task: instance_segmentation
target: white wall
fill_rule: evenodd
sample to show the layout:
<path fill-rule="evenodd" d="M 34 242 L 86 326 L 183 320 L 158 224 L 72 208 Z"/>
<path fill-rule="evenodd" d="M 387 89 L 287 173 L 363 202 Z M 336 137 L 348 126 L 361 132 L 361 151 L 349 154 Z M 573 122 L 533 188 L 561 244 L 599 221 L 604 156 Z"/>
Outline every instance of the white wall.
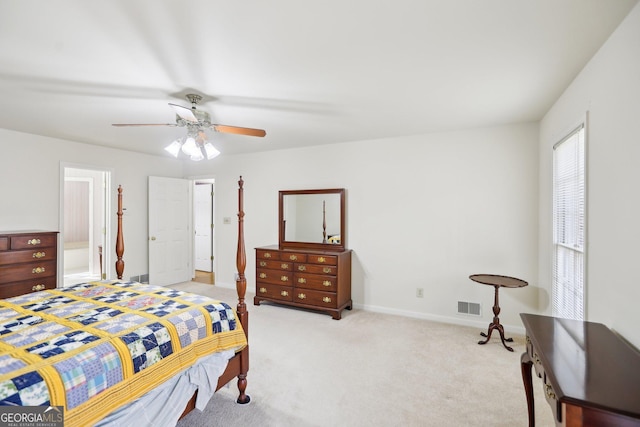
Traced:
<path fill-rule="evenodd" d="M 127 210 L 122 222 L 125 233 L 125 278 L 148 272 L 147 227 L 147 175 L 182 177 L 182 164 L 171 159 L 112 149 L 0 129 L 0 151 L 3 155 L 0 161 L 0 204 L 0 230 L 36 229 L 59 230 L 60 198 L 59 192 L 61 163 L 78 167 L 94 166 L 113 170 L 112 181 L 112 205 L 113 213 L 110 218 L 112 228 L 111 245 L 115 252 L 115 243 L 117 199 L 117 185 L 123 185 L 123 202 Z M 105 271 L 111 278 L 115 278 L 115 268 L 112 262 Z"/>
<path fill-rule="evenodd" d="M 347 188 L 347 246 L 354 250 L 352 294 L 356 306 L 388 312 L 460 323 L 473 323 L 485 329 L 492 318 L 493 288 L 470 281 L 467 276 L 476 273 L 510 274 L 530 282 L 529 288 L 501 290 L 502 323 L 522 331 L 519 312 L 538 312 L 537 256 L 538 200 L 538 124 L 522 124 L 461 131 L 224 157 L 224 161 L 190 165 L 191 176 L 216 176 L 216 223 L 217 283 L 231 286 L 234 280 L 237 227 L 237 179 L 242 174 L 245 181 L 245 226 L 248 264 L 246 272 L 250 291 L 255 285 L 255 247 L 277 243 L 278 191 L 286 189 Z M 457 300 L 481 302 L 483 311 L 482 318 L 457 315 Z M 424 288 L 424 299 L 415 298 L 417 287 Z M 222 217 L 233 217 L 232 225 L 223 225 Z"/>
<path fill-rule="evenodd" d="M 546 289 L 550 289 L 551 275 L 551 178 L 552 146 L 581 117 L 588 111 L 587 150 L 587 261 L 587 320 L 603 323 L 617 331 L 634 345 L 640 348 L 640 310 L 637 305 L 640 300 L 640 288 L 637 269 L 640 237 L 640 198 L 638 188 L 640 181 L 640 131 L 637 125 L 640 117 L 640 5 L 637 5 L 540 122 L 540 283 Z M 540 306 L 549 313 L 550 307 Z"/>

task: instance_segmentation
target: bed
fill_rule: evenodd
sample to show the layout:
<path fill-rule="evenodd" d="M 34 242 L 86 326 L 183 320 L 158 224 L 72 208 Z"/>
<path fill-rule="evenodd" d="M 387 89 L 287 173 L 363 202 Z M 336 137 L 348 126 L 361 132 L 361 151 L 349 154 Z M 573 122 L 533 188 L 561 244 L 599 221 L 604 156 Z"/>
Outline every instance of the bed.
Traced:
<path fill-rule="evenodd" d="M 119 280 L 104 280 L 26 294 L 0 301 L 0 405 L 63 407 L 64 426 L 115 425 L 171 425 L 195 407 L 203 409 L 212 393 L 237 378 L 238 403 L 248 403 L 250 399 L 246 392 L 249 363 L 248 330 L 248 314 L 245 302 L 246 280 L 244 273 L 246 262 L 244 239 L 243 180 L 240 176 L 238 194 L 238 236 L 236 262 L 238 271 L 236 283 L 238 302 L 235 310 L 227 303 L 203 296 L 169 288 L 121 280 L 124 269 L 124 243 L 122 223 L 122 187 L 118 187 L 118 212 L 116 246 L 116 273 Z"/>

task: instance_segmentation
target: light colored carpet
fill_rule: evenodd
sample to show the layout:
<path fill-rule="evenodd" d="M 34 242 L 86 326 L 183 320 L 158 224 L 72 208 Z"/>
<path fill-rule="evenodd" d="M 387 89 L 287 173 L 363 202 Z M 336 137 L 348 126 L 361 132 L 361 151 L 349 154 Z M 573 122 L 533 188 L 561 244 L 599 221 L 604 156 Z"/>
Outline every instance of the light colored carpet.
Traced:
<path fill-rule="evenodd" d="M 243 426 L 458 426 L 507 427 L 526 426 L 528 422 L 525 396 L 520 372 L 520 356 L 524 350 L 524 337 L 514 335 L 513 354 L 503 347 L 498 336 L 482 347 L 477 344 L 479 329 L 357 310 L 344 311 L 342 320 L 336 321 L 327 315 L 267 304 L 253 306 L 253 294 L 247 293 L 247 304 L 250 315 L 250 363 L 247 392 L 252 398 L 249 405 L 236 405 L 237 391 L 235 382 L 217 392 L 203 412 L 193 411 L 178 423 L 178 427 Z M 171 287 L 212 296 L 236 304 L 235 290 L 191 282 Z M 534 376 L 537 427 L 554 426 L 551 411 L 543 397 L 541 381 Z"/>

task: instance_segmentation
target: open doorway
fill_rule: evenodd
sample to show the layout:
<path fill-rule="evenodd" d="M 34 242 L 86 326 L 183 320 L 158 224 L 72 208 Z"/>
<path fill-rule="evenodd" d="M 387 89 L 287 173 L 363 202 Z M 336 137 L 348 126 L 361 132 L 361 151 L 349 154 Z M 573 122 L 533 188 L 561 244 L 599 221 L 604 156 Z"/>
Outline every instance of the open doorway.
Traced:
<path fill-rule="evenodd" d="M 195 231 L 194 242 L 194 258 L 195 274 L 194 281 L 202 283 L 214 284 L 215 280 L 214 261 L 215 257 L 214 248 L 214 235 L 215 231 L 214 216 L 215 207 L 214 186 L 214 179 L 200 179 L 194 181 L 194 227 Z"/>
<path fill-rule="evenodd" d="M 110 171 L 72 166 L 63 166 L 63 178 L 61 184 L 61 215 L 60 222 L 64 286 L 90 281 L 100 280 L 107 276 L 105 267 L 109 261 L 110 248 L 105 237 L 108 231 L 107 212 L 110 200 L 108 195 Z"/>

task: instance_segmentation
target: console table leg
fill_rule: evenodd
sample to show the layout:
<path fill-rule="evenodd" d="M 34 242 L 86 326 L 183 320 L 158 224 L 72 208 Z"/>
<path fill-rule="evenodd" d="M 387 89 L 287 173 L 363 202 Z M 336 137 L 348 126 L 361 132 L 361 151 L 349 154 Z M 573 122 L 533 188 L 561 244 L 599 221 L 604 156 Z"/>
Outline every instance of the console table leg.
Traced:
<path fill-rule="evenodd" d="M 534 395 L 533 392 L 532 376 L 531 372 L 533 364 L 527 352 L 524 352 L 521 357 L 521 370 L 525 391 L 526 396 L 528 413 L 529 423 L 529 427 L 535 427 Z"/>

